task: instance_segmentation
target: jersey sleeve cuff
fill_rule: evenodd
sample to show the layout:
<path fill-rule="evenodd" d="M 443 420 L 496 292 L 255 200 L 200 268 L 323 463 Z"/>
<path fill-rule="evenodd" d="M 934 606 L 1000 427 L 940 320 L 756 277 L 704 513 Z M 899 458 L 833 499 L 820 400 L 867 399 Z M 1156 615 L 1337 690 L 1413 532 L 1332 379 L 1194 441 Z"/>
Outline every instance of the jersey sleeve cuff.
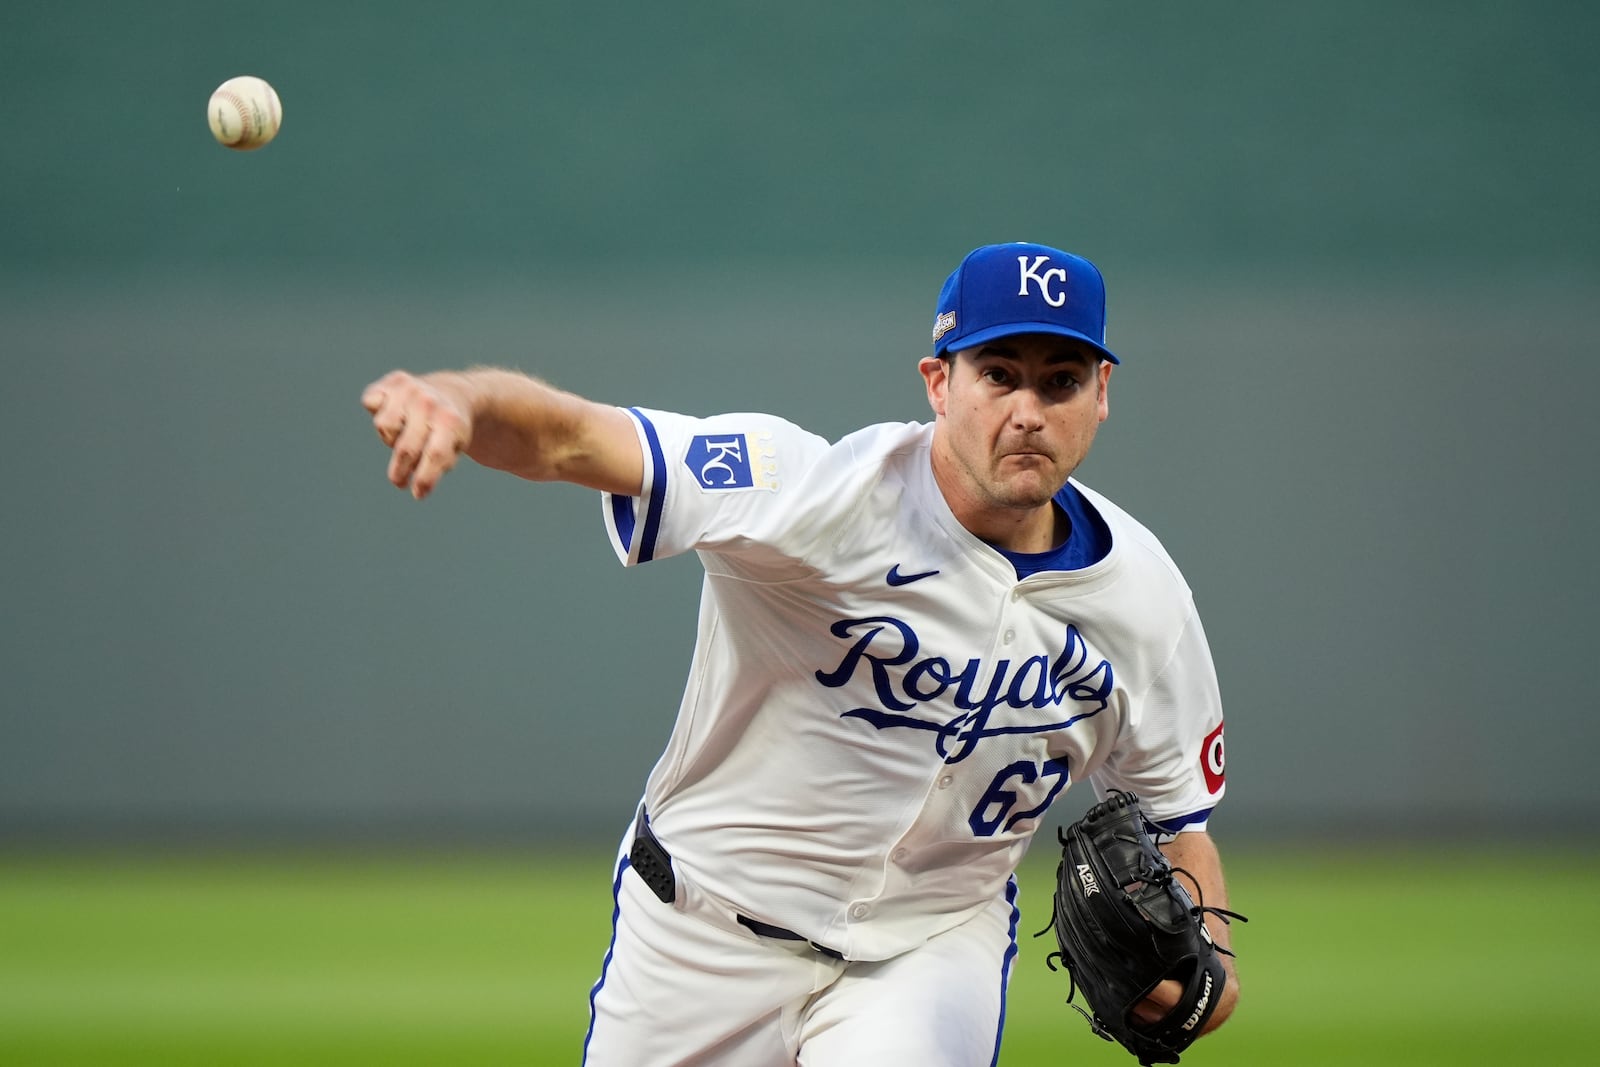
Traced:
<path fill-rule="evenodd" d="M 1212 806 L 1191 813 L 1160 819 L 1152 819 L 1146 816 L 1145 822 L 1148 832 L 1159 842 L 1163 843 L 1170 840 L 1182 831 L 1191 831 L 1202 832 L 1206 830 L 1209 818 L 1216 807 Z"/>
<path fill-rule="evenodd" d="M 643 481 L 638 497 L 602 492 L 602 506 L 608 537 L 620 561 L 629 567 L 655 558 L 667 482 L 663 450 L 655 426 L 638 408 L 630 408 L 625 410 L 633 420 L 644 460 Z"/>

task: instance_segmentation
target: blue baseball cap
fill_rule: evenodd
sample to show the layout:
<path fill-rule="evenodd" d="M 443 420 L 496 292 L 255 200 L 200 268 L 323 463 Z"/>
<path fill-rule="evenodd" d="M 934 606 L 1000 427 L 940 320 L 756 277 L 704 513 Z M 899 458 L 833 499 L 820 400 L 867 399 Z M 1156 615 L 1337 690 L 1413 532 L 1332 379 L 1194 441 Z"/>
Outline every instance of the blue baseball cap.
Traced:
<path fill-rule="evenodd" d="M 1121 362 L 1105 345 L 1105 289 L 1101 273 L 1088 259 L 1044 245 L 1019 242 L 983 246 L 969 253 L 944 284 L 939 297 L 932 334 L 934 356 L 940 356 L 1008 336 L 1027 333 L 1055 334 L 1083 341 L 1111 363 Z"/>

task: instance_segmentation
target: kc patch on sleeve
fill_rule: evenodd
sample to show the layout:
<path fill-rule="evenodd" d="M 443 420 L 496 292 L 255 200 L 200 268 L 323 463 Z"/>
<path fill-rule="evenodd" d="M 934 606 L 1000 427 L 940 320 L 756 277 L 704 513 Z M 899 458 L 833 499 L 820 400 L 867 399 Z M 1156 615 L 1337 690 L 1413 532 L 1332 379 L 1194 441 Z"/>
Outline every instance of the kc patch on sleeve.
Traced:
<path fill-rule="evenodd" d="M 758 431 L 751 433 L 724 433 L 695 435 L 689 442 L 683 461 L 703 492 L 755 489 L 774 490 L 778 488 L 778 463 L 771 432 Z"/>

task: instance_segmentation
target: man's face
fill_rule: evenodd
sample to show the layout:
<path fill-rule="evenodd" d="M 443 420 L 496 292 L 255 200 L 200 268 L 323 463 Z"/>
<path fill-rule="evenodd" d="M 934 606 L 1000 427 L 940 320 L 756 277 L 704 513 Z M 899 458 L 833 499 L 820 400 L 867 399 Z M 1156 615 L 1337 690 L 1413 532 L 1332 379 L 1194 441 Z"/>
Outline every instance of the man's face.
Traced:
<path fill-rule="evenodd" d="M 967 349 L 945 359 L 924 358 L 920 365 L 936 420 L 934 464 L 958 517 L 967 507 L 984 513 L 1007 509 L 1034 509 L 1048 503 L 1087 454 L 1099 425 L 1108 415 L 1107 386 L 1112 364 L 1072 339 L 1048 334 L 1022 334 Z"/>

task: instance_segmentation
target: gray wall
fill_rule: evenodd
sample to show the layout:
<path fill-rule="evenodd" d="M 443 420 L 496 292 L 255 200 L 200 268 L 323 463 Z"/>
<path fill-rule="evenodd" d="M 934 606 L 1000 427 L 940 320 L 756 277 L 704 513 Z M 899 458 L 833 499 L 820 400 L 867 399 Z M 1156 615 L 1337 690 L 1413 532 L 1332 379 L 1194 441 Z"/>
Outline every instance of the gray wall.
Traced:
<path fill-rule="evenodd" d="M 1597 637 L 1596 369 L 1600 80 L 1587 53 L 1600 19 L 1589 4 L 1346 4 L 1310 12 L 1273 5 L 860 5 L 840 1 L 769 11 L 754 5 L 277 5 L 240 27 L 198 2 L 113 12 L 83 3 L 10 3 L 0 14 L 0 547 L 0 834 L 589 834 L 624 817 L 668 731 L 690 644 L 699 569 L 686 559 L 623 572 L 604 543 L 594 495 L 464 468 L 421 506 L 383 482 L 384 456 L 356 402 L 362 385 L 386 370 L 494 362 L 520 366 L 599 399 L 695 411 L 771 409 L 834 437 L 866 421 L 924 417 L 916 370 L 939 282 L 966 249 L 989 240 L 1038 239 L 1088 253 L 1108 275 L 1116 371 L 1111 418 L 1082 474 L 1160 532 L 1198 593 L 1229 705 L 1230 799 L 1218 824 L 1244 834 L 1494 830 L 1531 815 L 1553 832 L 1593 827 L 1600 793 L 1586 769 L 1600 739 L 1587 646 Z M 211 142 L 201 113 L 212 86 L 241 71 L 268 76 L 285 100 L 284 132 L 259 153 L 230 153 Z"/>

